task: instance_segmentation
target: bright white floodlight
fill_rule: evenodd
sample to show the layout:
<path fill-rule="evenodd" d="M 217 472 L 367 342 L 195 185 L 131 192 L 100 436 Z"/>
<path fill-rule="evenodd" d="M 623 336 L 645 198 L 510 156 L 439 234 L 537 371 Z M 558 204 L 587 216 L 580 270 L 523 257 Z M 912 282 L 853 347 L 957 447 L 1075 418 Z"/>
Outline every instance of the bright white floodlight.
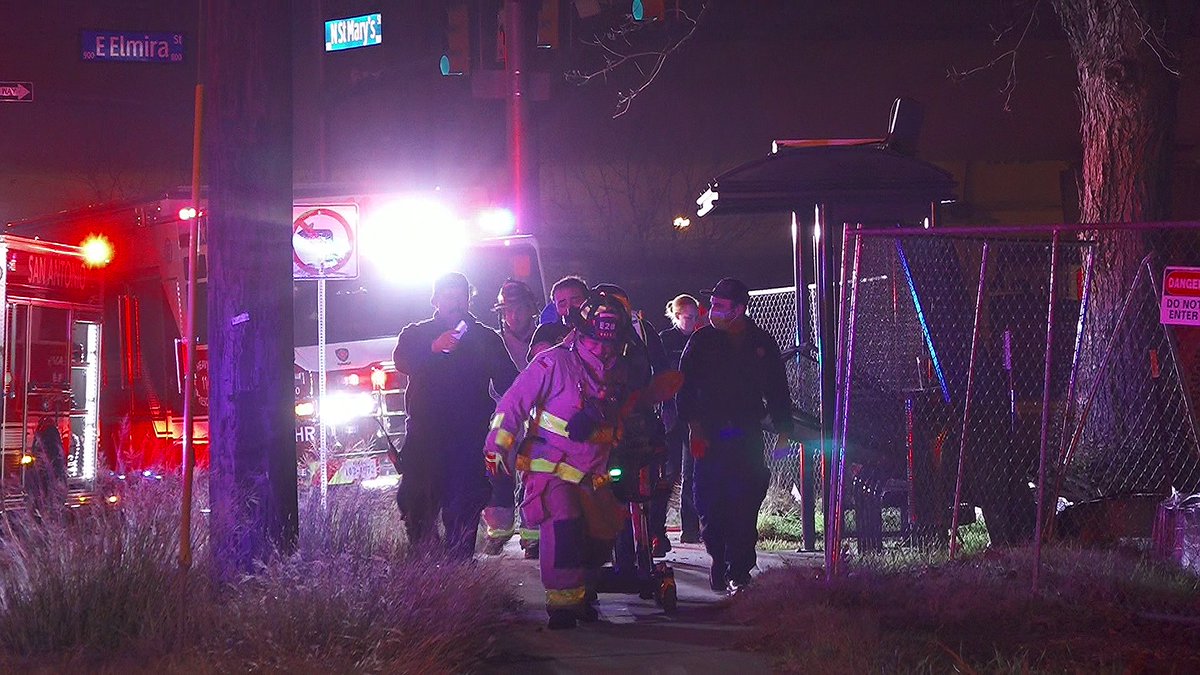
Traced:
<path fill-rule="evenodd" d="M 468 245 L 466 225 L 451 209 L 435 201 L 413 198 L 386 204 L 369 215 L 362 227 L 361 240 L 363 255 L 372 259 L 389 278 L 399 283 L 412 284 L 427 284 L 440 275 L 457 269 Z"/>

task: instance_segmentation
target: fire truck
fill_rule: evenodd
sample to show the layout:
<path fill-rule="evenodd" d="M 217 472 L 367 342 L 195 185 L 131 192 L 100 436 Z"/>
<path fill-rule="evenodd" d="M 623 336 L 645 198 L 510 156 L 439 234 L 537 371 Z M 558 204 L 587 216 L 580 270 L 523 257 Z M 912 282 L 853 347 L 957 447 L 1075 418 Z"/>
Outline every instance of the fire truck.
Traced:
<path fill-rule="evenodd" d="M 309 189 L 297 186 L 294 201 L 297 212 L 333 206 L 357 212 L 358 273 L 352 277 L 327 279 L 324 307 L 318 305 L 317 283 L 299 278 L 293 284 L 297 460 L 302 481 L 320 481 L 317 459 L 322 424 L 329 452 L 328 475 L 331 484 L 390 485 L 397 481 L 386 453 L 403 442 L 405 377 L 395 371 L 390 358 L 396 335 L 406 324 L 431 316 L 430 291 L 433 278 L 447 271 L 463 271 L 477 290 L 471 309 L 485 323 L 497 324 L 492 309 L 497 289 L 508 278 L 524 281 L 539 295 L 545 296 L 540 250 L 535 237 L 513 233 L 512 214 L 464 193 L 407 194 Z M 180 188 L 149 199 L 90 207 L 7 224 L 9 233 L 52 241 L 77 242 L 97 234 L 110 241 L 116 253 L 101 286 L 101 313 L 106 337 L 100 353 L 102 385 L 107 395 L 99 410 L 99 464 L 114 473 L 157 472 L 180 466 L 183 429 L 183 330 L 186 304 L 189 217 L 198 217 L 200 236 L 197 272 L 194 440 L 198 465 L 208 462 L 205 204 L 195 214 L 188 189 Z M 326 331 L 326 389 L 324 401 L 318 396 L 318 320 L 323 315 Z"/>
<path fill-rule="evenodd" d="M 0 399 L 0 512 L 30 506 L 36 509 L 64 500 L 76 507 L 93 497 L 97 470 L 98 419 L 101 402 L 100 371 L 102 267 L 111 253 L 99 239 L 93 240 L 100 248 L 62 245 L 4 234 L 0 236 L 0 305 L 0 349 L 3 353 L 3 395 Z"/>

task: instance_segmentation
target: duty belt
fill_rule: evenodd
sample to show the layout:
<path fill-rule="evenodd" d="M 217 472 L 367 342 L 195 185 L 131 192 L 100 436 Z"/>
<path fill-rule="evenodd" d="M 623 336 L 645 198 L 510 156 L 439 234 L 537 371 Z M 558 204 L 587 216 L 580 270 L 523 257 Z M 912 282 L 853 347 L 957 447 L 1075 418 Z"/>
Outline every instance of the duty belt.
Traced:
<path fill-rule="evenodd" d="M 555 462 L 542 458 L 530 458 L 524 455 L 518 455 L 516 461 L 516 469 L 521 471 L 552 474 L 567 482 L 575 484 L 590 484 L 593 489 L 597 489 L 609 485 L 612 481 L 611 477 L 606 474 L 597 475 L 584 472 L 564 462 Z"/>

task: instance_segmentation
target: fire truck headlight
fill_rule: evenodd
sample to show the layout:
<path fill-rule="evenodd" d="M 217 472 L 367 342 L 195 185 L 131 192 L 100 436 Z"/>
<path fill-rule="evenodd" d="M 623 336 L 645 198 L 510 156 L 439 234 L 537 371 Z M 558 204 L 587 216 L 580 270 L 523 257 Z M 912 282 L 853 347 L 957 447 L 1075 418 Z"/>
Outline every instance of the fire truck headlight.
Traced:
<path fill-rule="evenodd" d="M 374 398 L 369 392 L 336 392 L 327 395 L 321 402 L 320 417 L 322 423 L 331 426 L 336 426 L 348 423 L 359 418 L 371 415 L 374 411 L 375 403 Z"/>
<path fill-rule="evenodd" d="M 363 224 L 360 249 L 365 256 L 372 257 L 386 274 L 397 283 L 426 284 L 439 275 L 457 268 L 468 245 L 466 225 L 460 217 L 443 204 L 427 200 L 412 199 L 388 204 L 375 211 Z"/>

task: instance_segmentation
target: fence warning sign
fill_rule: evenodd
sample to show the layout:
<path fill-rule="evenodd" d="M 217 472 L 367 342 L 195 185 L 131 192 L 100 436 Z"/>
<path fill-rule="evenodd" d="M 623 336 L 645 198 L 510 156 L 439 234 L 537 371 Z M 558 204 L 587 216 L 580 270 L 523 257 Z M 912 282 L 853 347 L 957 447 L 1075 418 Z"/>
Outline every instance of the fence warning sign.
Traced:
<path fill-rule="evenodd" d="M 1167 267 L 1164 273 L 1163 291 L 1160 308 L 1160 320 L 1162 324 L 1192 326 L 1200 326 L 1200 267 Z"/>

